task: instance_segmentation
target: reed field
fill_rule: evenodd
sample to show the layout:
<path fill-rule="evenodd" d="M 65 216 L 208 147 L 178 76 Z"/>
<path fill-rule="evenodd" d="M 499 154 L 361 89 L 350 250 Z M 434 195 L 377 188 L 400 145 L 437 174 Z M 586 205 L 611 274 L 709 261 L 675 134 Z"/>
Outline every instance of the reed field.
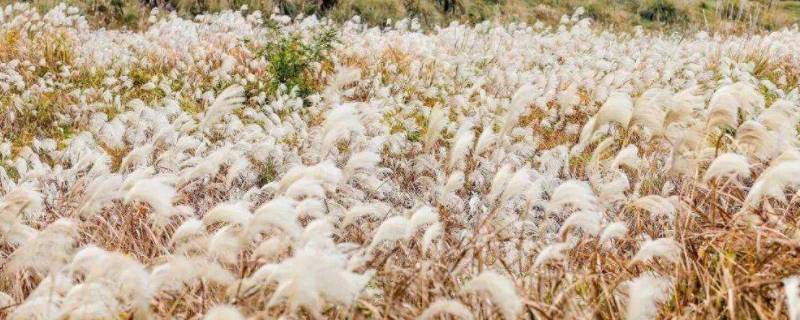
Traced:
<path fill-rule="evenodd" d="M 594 17 L 590 8 L 578 7 L 554 21 L 516 21 L 499 18 L 432 25 L 417 17 L 391 19 L 377 25 L 361 15 L 342 18 L 243 8 L 188 16 L 157 6 L 136 19 L 136 27 L 109 27 L 88 16 L 85 9 L 61 3 L 45 10 L 34 4 L 16 3 L 0 7 L 0 319 L 208 319 L 800 319 L 800 31 L 797 25 L 730 31 L 713 28 L 658 29 L 648 24 L 615 29 Z"/>

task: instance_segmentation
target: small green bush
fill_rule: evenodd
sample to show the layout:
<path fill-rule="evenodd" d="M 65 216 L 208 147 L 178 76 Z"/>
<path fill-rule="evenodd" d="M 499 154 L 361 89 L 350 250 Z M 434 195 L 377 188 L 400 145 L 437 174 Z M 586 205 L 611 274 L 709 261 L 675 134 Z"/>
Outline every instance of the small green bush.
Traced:
<path fill-rule="evenodd" d="M 266 56 L 269 63 L 268 69 L 271 76 L 269 91 L 271 96 L 276 94 L 282 84 L 290 90 L 294 89 L 299 96 L 304 97 L 318 91 L 321 85 L 313 73 L 312 64 L 317 63 L 324 64 L 328 62 L 328 54 L 336 40 L 335 30 L 327 29 L 316 36 L 307 43 L 295 35 L 283 36 L 277 41 L 265 47 L 261 53 Z"/>
<path fill-rule="evenodd" d="M 672 0 L 649 0 L 641 2 L 638 12 L 641 18 L 648 21 L 662 22 L 669 23 L 685 21 L 688 18 L 685 12 L 676 6 Z"/>

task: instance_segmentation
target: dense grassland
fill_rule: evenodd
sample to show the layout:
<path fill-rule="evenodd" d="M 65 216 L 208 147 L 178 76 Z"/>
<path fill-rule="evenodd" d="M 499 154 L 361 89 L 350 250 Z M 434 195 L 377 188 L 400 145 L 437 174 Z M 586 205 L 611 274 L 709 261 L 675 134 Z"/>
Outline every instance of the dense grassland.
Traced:
<path fill-rule="evenodd" d="M 352 1 L 323 9 L 331 19 L 249 10 L 222 10 L 228 6 L 256 3 L 157 3 L 159 11 L 126 2 L 76 7 L 18 3 L 0 8 L 0 319 L 586 319 L 800 319 L 800 140 L 800 32 L 796 26 L 774 30 L 760 25 L 769 11 L 723 9 L 715 4 L 659 2 L 613 3 L 619 10 L 577 2 L 552 2 L 554 20 L 518 20 L 504 15 L 479 23 L 426 24 L 434 15 L 415 15 L 405 3 Z M 697 10 L 707 10 L 716 27 L 701 31 Z M 378 5 L 350 19 L 345 4 Z M 750 8 L 791 8 L 791 2 L 752 3 Z M 526 6 L 504 9 L 513 2 L 473 4 L 523 13 Z M 608 22 L 617 19 L 647 27 L 610 27 Z M 418 1 L 445 16 L 443 3 Z M 449 10 L 469 12 L 467 2 L 457 0 Z M 578 3 L 586 6 L 561 16 Z M 193 15 L 195 9 L 219 12 Z"/>

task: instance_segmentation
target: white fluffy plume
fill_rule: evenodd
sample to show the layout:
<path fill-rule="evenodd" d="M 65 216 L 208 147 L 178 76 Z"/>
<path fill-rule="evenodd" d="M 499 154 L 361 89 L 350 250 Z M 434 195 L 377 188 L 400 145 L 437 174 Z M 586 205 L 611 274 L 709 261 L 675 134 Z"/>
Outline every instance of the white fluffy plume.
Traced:
<path fill-rule="evenodd" d="M 462 288 L 462 292 L 467 293 L 482 292 L 487 294 L 492 302 L 499 308 L 504 318 L 508 320 L 517 319 L 518 314 L 522 311 L 523 304 L 516 292 L 516 288 L 513 282 L 506 277 L 493 271 L 484 271 L 476 277 L 472 279 Z"/>
<path fill-rule="evenodd" d="M 443 109 L 439 107 L 434 107 L 430 112 L 428 117 L 427 130 L 423 139 L 424 142 L 427 147 L 430 148 L 434 142 L 438 139 L 441 134 L 441 132 L 447 124 L 448 120 L 447 115 Z"/>
<path fill-rule="evenodd" d="M 669 297 L 669 293 L 672 287 L 672 281 L 668 278 L 659 276 L 652 273 L 645 273 L 627 283 L 629 297 L 626 308 L 626 320 L 644 320 L 655 319 L 658 313 L 658 305 L 665 302 Z"/>
<path fill-rule="evenodd" d="M 648 212 L 655 217 L 665 217 L 669 219 L 673 219 L 676 213 L 676 208 L 672 198 L 666 198 L 659 195 L 647 195 L 635 200 L 630 204 L 634 207 L 642 209 Z"/>
<path fill-rule="evenodd" d="M 604 227 L 602 232 L 600 236 L 600 243 L 606 243 L 612 240 L 622 238 L 627 234 L 628 230 L 627 226 L 623 221 L 619 221 L 610 224 Z"/>
<path fill-rule="evenodd" d="M 793 276 L 783 279 L 783 283 L 788 312 L 789 318 L 791 320 L 800 320 L 800 276 Z"/>
<path fill-rule="evenodd" d="M 501 132 L 506 133 L 510 132 L 518 122 L 521 115 L 526 111 L 526 107 L 532 103 L 539 93 L 533 85 L 527 84 L 519 88 L 511 99 L 509 107 L 503 119 Z"/>
<path fill-rule="evenodd" d="M 203 318 L 203 320 L 244 320 L 245 318 L 236 307 L 228 305 L 218 305 L 211 308 L 206 314 Z"/>
<path fill-rule="evenodd" d="M 386 219 L 378 228 L 373 236 L 370 247 L 375 247 L 384 242 L 389 242 L 404 239 L 407 237 L 410 224 L 408 218 L 401 216 L 397 216 Z"/>
<path fill-rule="evenodd" d="M 741 155 L 733 153 L 725 153 L 720 155 L 710 164 L 703 177 L 703 181 L 707 182 L 713 179 L 718 179 L 722 177 L 742 178 L 750 175 L 750 166 L 747 160 L 747 158 Z"/>
<path fill-rule="evenodd" d="M 417 320 L 429 320 L 434 319 L 435 316 L 445 314 L 451 315 L 459 319 L 465 320 L 469 320 L 473 319 L 472 313 L 464 304 L 457 300 L 445 299 L 439 299 L 430 304 L 417 318 Z"/>
<path fill-rule="evenodd" d="M 597 199 L 591 189 L 590 185 L 583 181 L 571 180 L 563 183 L 556 187 L 552 194 L 551 198 L 548 202 L 546 208 L 548 211 L 555 212 L 567 207 L 573 208 L 577 210 L 595 210 L 597 206 Z"/>
<path fill-rule="evenodd" d="M 592 235 L 596 235 L 600 232 L 602 220 L 602 215 L 600 212 L 590 211 L 580 211 L 572 214 L 565 220 L 561 227 L 562 233 L 569 229 L 581 230 L 584 234 Z"/>
<path fill-rule="evenodd" d="M 156 225 L 161 226 L 165 225 L 168 219 L 177 213 L 173 205 L 173 200 L 177 194 L 175 187 L 165 179 L 157 178 L 139 179 L 127 192 L 124 198 L 125 202 L 141 201 L 146 203 L 151 206 L 155 214 L 153 217 Z"/>
<path fill-rule="evenodd" d="M 539 253 L 534 261 L 534 267 L 542 266 L 552 261 L 567 259 L 565 252 L 573 247 L 570 243 L 553 243 L 543 248 Z"/>
<path fill-rule="evenodd" d="M 327 156 L 337 145 L 340 141 L 349 140 L 352 135 L 361 133 L 366 129 L 361 122 L 356 104 L 351 103 L 347 103 L 336 106 L 327 113 L 326 118 L 323 124 L 323 133 L 320 153 L 322 157 Z"/>
<path fill-rule="evenodd" d="M 278 285 L 268 304 L 273 305 L 285 300 L 291 309 L 302 307 L 318 317 L 323 305 L 322 299 L 348 306 L 354 300 L 370 278 L 370 274 L 357 274 L 346 270 L 347 256 L 334 251 L 307 247 L 299 250 L 292 257 L 281 262 L 269 277 L 269 281 L 276 281 Z"/>
<path fill-rule="evenodd" d="M 227 88 L 218 94 L 216 98 L 213 102 L 207 109 L 200 125 L 202 129 L 207 129 L 221 119 L 224 115 L 229 113 L 236 109 L 240 108 L 245 100 L 245 94 L 244 90 L 241 86 L 235 85 Z"/>
<path fill-rule="evenodd" d="M 766 196 L 784 203 L 786 202 L 786 197 L 784 191 L 787 187 L 797 188 L 800 184 L 800 161 L 787 161 L 781 162 L 769 167 L 763 172 L 752 186 L 745 199 L 745 207 L 758 205 Z"/>
<path fill-rule="evenodd" d="M 662 258 L 670 262 L 675 263 L 679 261 L 681 252 L 681 247 L 675 240 L 668 238 L 658 238 L 660 239 L 648 240 L 642 243 L 639 250 L 631 260 L 633 262 L 648 262 L 655 258 Z"/>
<path fill-rule="evenodd" d="M 595 120 L 592 124 L 591 133 L 611 123 L 617 124 L 624 128 L 627 128 L 633 113 L 633 102 L 628 94 L 620 92 L 616 92 L 611 94 L 604 104 L 600 108 L 595 116 Z"/>

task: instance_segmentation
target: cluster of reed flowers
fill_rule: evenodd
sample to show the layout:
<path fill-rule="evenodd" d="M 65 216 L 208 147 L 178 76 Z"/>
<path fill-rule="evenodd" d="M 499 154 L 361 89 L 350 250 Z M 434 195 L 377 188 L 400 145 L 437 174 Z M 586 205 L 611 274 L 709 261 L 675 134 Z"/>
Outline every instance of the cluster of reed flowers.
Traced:
<path fill-rule="evenodd" d="M 199 16 L 192 20 L 153 11 L 143 32 L 94 29 L 73 9 L 63 5 L 43 14 L 23 3 L 0 8 L 0 158 L 0 316 L 10 319 L 301 318 L 605 318 L 652 319 L 657 317 L 800 318 L 800 269 L 798 221 L 800 173 L 797 127 L 800 116 L 800 32 L 795 28 L 759 35 L 724 36 L 701 33 L 682 36 L 597 30 L 578 12 L 557 26 L 484 23 L 471 26 L 456 23 L 424 33 L 414 20 L 402 20 L 387 28 L 368 27 L 355 18 L 339 26 L 312 16 L 292 18 L 242 10 Z M 331 27 L 338 37 L 327 60 L 313 63 L 306 72 L 321 88 L 307 97 L 284 85 L 272 95 L 267 89 L 275 76 L 262 49 L 282 37 L 310 40 Z"/>

